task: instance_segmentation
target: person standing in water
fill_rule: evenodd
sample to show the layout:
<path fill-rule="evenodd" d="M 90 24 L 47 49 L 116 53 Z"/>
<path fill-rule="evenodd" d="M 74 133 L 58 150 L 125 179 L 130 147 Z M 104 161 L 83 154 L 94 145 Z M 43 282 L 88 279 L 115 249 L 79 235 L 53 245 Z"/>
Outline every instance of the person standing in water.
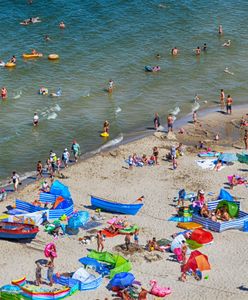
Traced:
<path fill-rule="evenodd" d="M 60 21 L 59 28 L 61 29 L 65 29 L 65 25 L 63 21 L 61 23 Z"/>
<path fill-rule="evenodd" d="M 154 128 L 157 130 L 160 125 L 160 120 L 159 115 L 156 111 L 155 116 L 153 122 L 154 120 Z"/>
<path fill-rule="evenodd" d="M 221 89 L 220 98 L 220 102 L 221 110 L 224 110 L 225 104 L 225 94 L 223 89 Z"/>
<path fill-rule="evenodd" d="M 177 47 L 175 47 L 171 50 L 171 54 L 174 56 L 176 56 L 178 54 L 178 50 Z"/>
<path fill-rule="evenodd" d="M 195 53 L 198 57 L 201 53 L 201 50 L 199 46 L 195 49 Z"/>
<path fill-rule="evenodd" d="M 169 114 L 168 118 L 167 118 L 168 132 L 171 131 L 172 132 L 173 131 L 173 127 L 174 119 L 172 115 L 173 114 Z"/>
<path fill-rule="evenodd" d="M 75 139 L 74 141 L 73 139 L 72 147 L 71 145 L 71 150 L 73 153 L 75 160 L 75 162 L 77 162 L 80 154 L 80 146 Z"/>
<path fill-rule="evenodd" d="M 103 132 L 109 133 L 109 127 L 110 125 L 108 121 L 106 119 L 103 125 Z"/>
<path fill-rule="evenodd" d="M 219 25 L 218 31 L 219 35 L 223 35 L 223 29 L 222 25 Z"/>
<path fill-rule="evenodd" d="M 7 98 L 7 91 L 6 87 L 2 87 L 1 92 L 1 96 L 3 100 Z"/>
<path fill-rule="evenodd" d="M 39 117 L 37 113 L 34 113 L 33 121 L 33 125 L 34 127 L 38 126 L 39 121 Z"/>
<path fill-rule="evenodd" d="M 232 112 L 232 106 L 233 100 L 230 95 L 228 95 L 226 101 L 226 107 L 227 115 L 228 113 L 231 114 Z"/>
<path fill-rule="evenodd" d="M 108 92 L 111 93 L 113 92 L 114 83 L 112 79 L 110 79 L 108 85 Z"/>

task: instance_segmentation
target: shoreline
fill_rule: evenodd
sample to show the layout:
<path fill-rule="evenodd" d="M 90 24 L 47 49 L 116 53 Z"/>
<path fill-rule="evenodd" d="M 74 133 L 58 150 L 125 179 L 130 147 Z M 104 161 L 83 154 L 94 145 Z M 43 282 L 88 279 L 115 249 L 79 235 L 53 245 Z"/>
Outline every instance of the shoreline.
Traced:
<path fill-rule="evenodd" d="M 69 168 L 93 157 L 98 154 L 105 153 L 109 151 L 114 150 L 123 145 L 129 144 L 142 139 L 146 137 L 151 136 L 156 132 L 160 132 L 162 131 L 157 131 L 151 127 L 144 127 L 146 128 L 141 128 L 127 134 L 125 136 L 122 134 L 117 135 L 116 137 L 108 141 L 104 144 L 95 150 L 90 151 L 80 155 L 80 160 L 77 164 L 73 161 L 69 161 Z M 27 186 L 40 180 L 36 180 L 36 172 L 34 169 L 33 171 L 25 172 L 24 174 L 19 173 L 21 180 L 21 186 L 19 186 L 19 191 L 23 189 Z M 192 113 L 189 113 L 176 120 L 174 124 L 174 133 L 182 127 L 189 125 L 192 118 Z M 224 115 L 226 114 L 217 109 L 220 107 L 215 105 L 214 107 L 205 108 L 201 110 L 201 107 L 198 112 L 198 117 L 205 119 L 208 119 L 211 114 L 218 112 Z M 1 181 L 0 188 L 4 188 L 8 192 L 14 192 L 12 188 L 10 189 L 13 185 L 12 183 L 8 183 L 9 179 L 6 178 Z M 248 109 L 248 104 L 244 104 L 240 105 L 233 105 L 234 115 L 236 111 Z M 61 171 L 66 170 L 62 166 Z M 49 175 L 45 174 L 48 175 L 43 178 L 49 178 Z M 167 125 L 165 124 L 164 128 L 167 128 Z M 55 179 L 61 179 L 56 177 L 55 177 Z M 164 132 L 167 133 L 167 130 Z"/>

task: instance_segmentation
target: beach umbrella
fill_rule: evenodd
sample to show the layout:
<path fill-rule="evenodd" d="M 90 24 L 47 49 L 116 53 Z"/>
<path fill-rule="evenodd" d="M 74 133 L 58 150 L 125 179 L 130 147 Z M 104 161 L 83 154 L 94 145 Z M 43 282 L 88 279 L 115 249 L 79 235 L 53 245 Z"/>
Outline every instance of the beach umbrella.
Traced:
<path fill-rule="evenodd" d="M 134 275 L 131 273 L 126 272 L 122 272 L 117 274 L 110 280 L 109 284 L 112 288 L 113 287 L 125 288 L 131 285 L 135 279 Z"/>
<path fill-rule="evenodd" d="M 197 250 L 193 251 L 192 251 L 190 256 L 188 260 L 184 266 L 182 266 L 182 272 L 186 272 L 190 270 L 190 269 L 195 272 L 197 269 L 201 271 L 209 270 L 211 269 L 210 265 L 208 261 L 208 257 Z"/>

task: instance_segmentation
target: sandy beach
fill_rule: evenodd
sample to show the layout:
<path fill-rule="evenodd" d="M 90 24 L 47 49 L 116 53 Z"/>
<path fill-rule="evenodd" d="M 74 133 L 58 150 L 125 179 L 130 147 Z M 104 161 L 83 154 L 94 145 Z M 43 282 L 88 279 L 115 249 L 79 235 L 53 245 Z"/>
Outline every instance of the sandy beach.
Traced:
<path fill-rule="evenodd" d="M 115 149 L 97 155 L 72 166 L 62 172 L 69 178 L 60 180 L 69 187 L 76 210 L 88 210 L 91 215 L 95 213 L 90 208 L 90 194 L 124 203 L 132 203 L 143 194 L 145 198 L 142 210 L 135 216 L 127 216 L 129 224 L 137 224 L 140 228 L 140 245 L 145 245 L 148 239 L 154 237 L 158 239 L 167 238 L 172 234 L 181 230 L 176 227 L 177 223 L 167 221 L 176 211 L 173 199 L 181 188 L 185 188 L 187 192 L 196 192 L 200 189 L 204 190 L 207 195 L 210 191 L 212 196 L 207 196 L 207 200 L 212 200 L 217 198 L 220 188 L 227 187 L 227 175 L 237 174 L 241 176 L 247 176 L 248 166 L 237 162 L 224 168 L 218 172 L 211 170 L 203 170 L 196 163 L 198 150 L 194 147 L 202 139 L 214 150 L 233 153 L 242 152 L 244 146 L 242 141 L 244 130 L 237 129 L 240 118 L 244 113 L 244 109 L 234 110 L 233 115 L 229 116 L 215 111 L 205 116 L 200 115 L 199 120 L 201 125 L 185 124 L 185 134 L 176 134 L 176 140 L 169 140 L 164 133 L 157 133 L 134 142 L 122 145 Z M 187 282 L 181 282 L 177 279 L 180 275 L 180 264 L 172 259 L 172 253 L 148 252 L 144 250 L 130 254 L 123 251 L 122 255 L 130 260 L 133 266 L 132 272 L 145 288 L 149 289 L 149 283 L 150 279 L 156 279 L 159 285 L 172 288 L 171 299 L 247 299 L 248 284 L 247 257 L 246 253 L 247 243 L 247 233 L 239 230 L 230 230 L 220 233 L 213 233 L 214 243 L 199 249 L 208 256 L 212 271 L 205 272 L 210 276 L 198 282 L 192 277 L 188 277 Z M 79 243 L 78 238 L 87 235 L 86 231 L 80 230 L 80 234 L 73 236 L 60 236 L 55 240 L 40 227 L 40 231 L 35 239 L 29 244 L 1 240 L 0 285 L 10 284 L 11 280 L 26 276 L 31 280 L 35 280 L 35 260 L 44 258 L 43 249 L 48 242 L 54 241 L 57 247 L 58 257 L 55 261 L 55 272 L 63 273 L 77 270 L 81 265 L 77 259 L 87 255 L 89 249 L 96 249 L 96 240 L 86 246 Z M 130 154 L 135 153 L 141 157 L 144 153 L 151 156 L 154 145 L 159 148 L 159 164 L 154 166 L 135 167 L 130 170 L 125 162 Z M 10 194 L 7 201 L 0 203 L 1 212 L 6 211 L 6 205 L 13 205 L 15 198 L 30 202 L 38 198 L 40 183 L 38 182 L 27 186 L 17 193 Z M 78 292 L 69 299 L 112 299 L 112 293 L 105 288 L 109 280 L 104 278 L 103 283 L 96 291 Z M 178 159 L 178 168 L 173 171 L 171 163 L 163 159 L 172 145 L 177 146 L 180 141 L 185 145 L 184 155 Z M 230 192 L 240 202 L 243 211 L 248 211 L 247 194 L 247 189 L 245 185 L 239 185 Z M 124 235 L 120 235 L 105 240 L 105 250 L 116 253 L 115 246 L 124 244 Z M 114 216 L 109 213 L 103 213 L 105 220 L 97 229 L 104 228 L 107 220 Z M 218 132 L 220 139 L 218 143 L 212 141 Z M 157 261 L 153 261 L 155 253 L 159 256 Z M 149 295 L 148 299 L 156 299 Z"/>

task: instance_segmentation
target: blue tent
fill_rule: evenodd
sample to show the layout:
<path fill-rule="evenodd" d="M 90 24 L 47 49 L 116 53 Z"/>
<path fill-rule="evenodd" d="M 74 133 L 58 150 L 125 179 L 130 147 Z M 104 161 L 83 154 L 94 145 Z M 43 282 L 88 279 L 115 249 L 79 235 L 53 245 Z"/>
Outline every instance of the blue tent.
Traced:
<path fill-rule="evenodd" d="M 69 191 L 69 188 L 59 181 L 57 179 L 52 185 L 50 189 L 50 193 L 57 196 L 61 196 L 66 199 L 70 199 L 71 197 L 71 195 Z"/>
<path fill-rule="evenodd" d="M 113 287 L 125 288 L 131 285 L 135 279 L 134 275 L 131 273 L 126 272 L 122 272 L 117 274 L 110 280 L 109 284 L 112 288 Z"/>
<path fill-rule="evenodd" d="M 228 192 L 224 189 L 221 189 L 218 197 L 218 200 L 221 199 L 229 201 L 234 201 L 233 198 L 233 196 Z"/>
<path fill-rule="evenodd" d="M 76 229 L 80 227 L 85 225 L 88 222 L 89 218 L 90 217 L 88 212 L 86 211 L 77 211 L 79 212 L 74 212 L 72 216 L 69 217 L 68 223 L 68 227 L 71 228 Z"/>

